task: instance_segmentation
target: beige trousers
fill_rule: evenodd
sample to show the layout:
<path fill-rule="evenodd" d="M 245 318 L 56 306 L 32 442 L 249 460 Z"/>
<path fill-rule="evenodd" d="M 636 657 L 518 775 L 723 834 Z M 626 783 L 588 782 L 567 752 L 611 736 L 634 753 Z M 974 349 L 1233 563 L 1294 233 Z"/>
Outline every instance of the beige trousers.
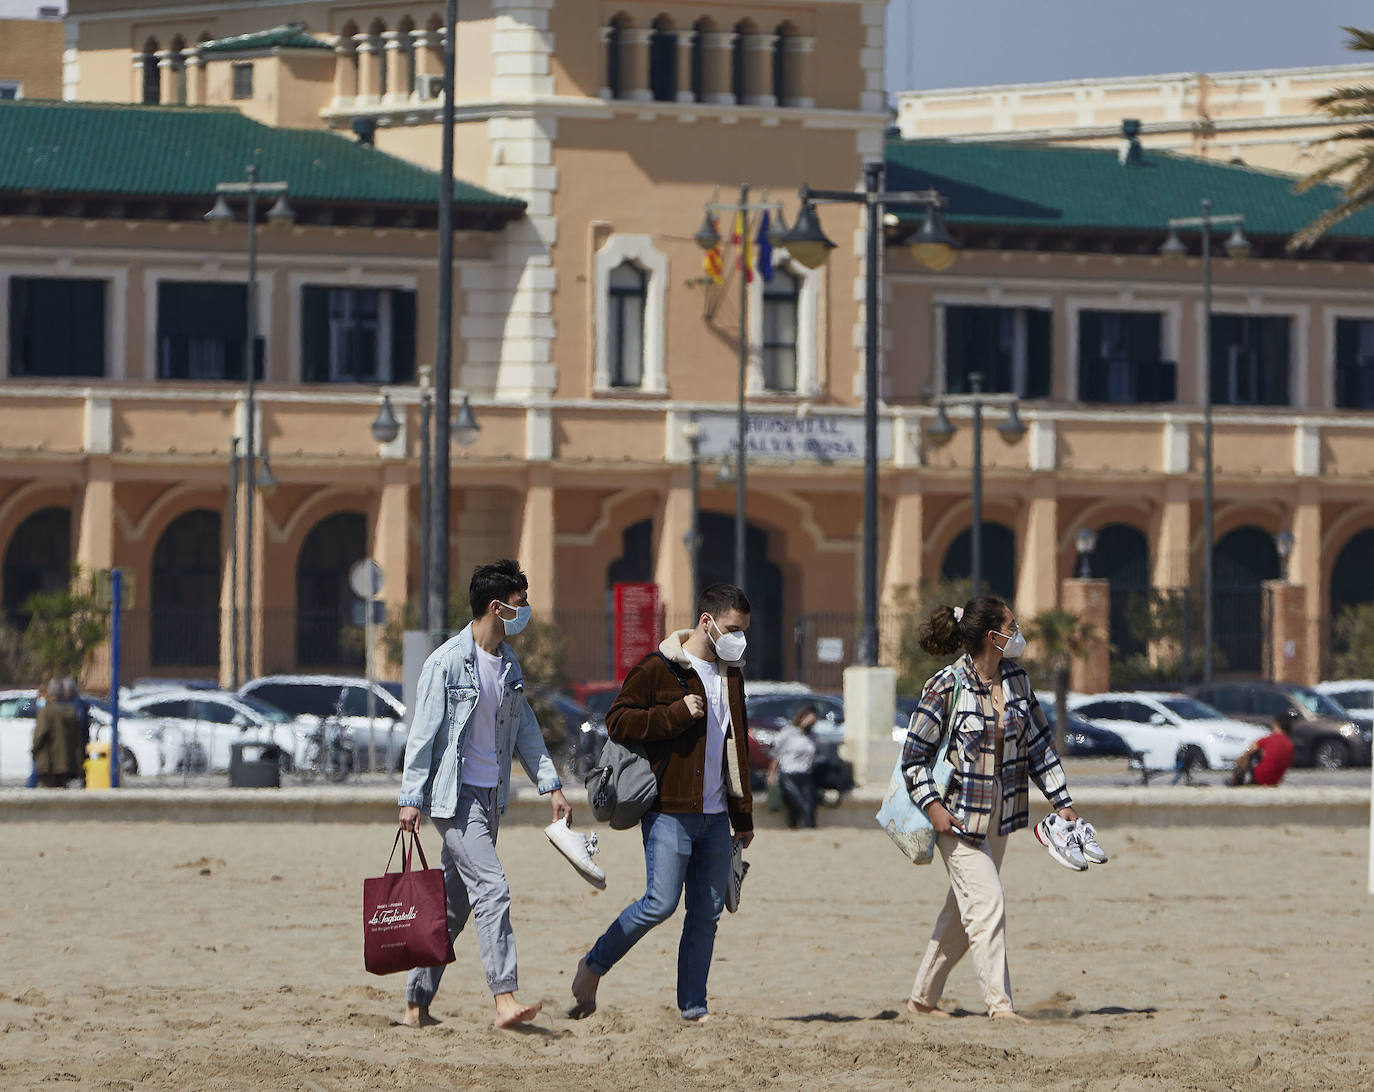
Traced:
<path fill-rule="evenodd" d="M 1000 822 L 1000 806 L 990 818 L 989 833 L 978 848 L 953 835 L 940 835 L 936 843 L 949 875 L 950 889 L 937 921 L 910 994 L 913 1001 L 932 1007 L 938 1005 L 951 969 L 970 950 L 988 1013 L 1012 1011 L 1011 988 L 1006 952 L 1004 896 L 999 873 L 1007 840 L 997 832 Z M 1000 784 L 995 797 L 1000 801 Z"/>

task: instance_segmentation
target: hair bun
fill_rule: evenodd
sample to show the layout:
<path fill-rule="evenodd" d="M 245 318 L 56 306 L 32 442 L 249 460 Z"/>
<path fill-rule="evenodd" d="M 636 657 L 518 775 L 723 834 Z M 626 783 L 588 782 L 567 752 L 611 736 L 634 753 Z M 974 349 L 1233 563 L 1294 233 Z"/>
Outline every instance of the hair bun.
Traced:
<path fill-rule="evenodd" d="M 956 623 L 961 622 L 964 614 L 964 608 L 961 606 L 954 606 L 952 609 L 953 616 Z"/>

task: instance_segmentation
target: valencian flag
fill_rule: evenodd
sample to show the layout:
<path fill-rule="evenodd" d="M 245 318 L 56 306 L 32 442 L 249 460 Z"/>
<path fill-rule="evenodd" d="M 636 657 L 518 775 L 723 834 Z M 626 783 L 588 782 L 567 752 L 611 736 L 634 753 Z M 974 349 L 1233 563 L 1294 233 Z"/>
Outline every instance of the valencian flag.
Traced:
<path fill-rule="evenodd" d="M 718 285 L 723 284 L 723 258 L 721 244 L 718 240 L 716 245 L 705 252 L 703 259 L 703 271 L 710 280 Z M 719 241 L 718 231 L 714 216 L 710 221 L 712 231 Z"/>
<path fill-rule="evenodd" d="M 748 238 L 744 216 L 743 212 L 737 212 L 732 237 L 732 245 L 737 248 L 739 255 L 737 267 L 743 271 L 747 283 L 753 283 L 753 273 L 752 248 Z"/>
<path fill-rule="evenodd" d="M 770 214 L 766 209 L 762 214 L 756 236 L 757 254 L 756 266 L 761 276 L 765 282 L 770 282 L 774 275 L 772 249 L 770 235 L 771 228 L 770 221 Z"/>

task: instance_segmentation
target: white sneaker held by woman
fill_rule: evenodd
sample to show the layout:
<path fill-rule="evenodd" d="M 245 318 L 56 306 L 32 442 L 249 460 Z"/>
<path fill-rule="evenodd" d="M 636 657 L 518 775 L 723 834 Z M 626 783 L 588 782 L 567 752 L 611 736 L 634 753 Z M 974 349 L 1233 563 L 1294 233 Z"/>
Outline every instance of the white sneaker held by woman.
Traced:
<path fill-rule="evenodd" d="M 1076 842 L 1083 856 L 1089 863 L 1098 864 L 1105 863 L 1110 859 L 1097 841 L 1095 827 L 1080 818 L 1073 822 L 1071 836 Z"/>
<path fill-rule="evenodd" d="M 1074 826 L 1055 813 L 1051 813 L 1034 827 L 1035 838 L 1045 847 L 1052 858 L 1065 867 L 1075 871 L 1085 871 L 1088 867 L 1088 862 L 1078 845 Z"/>

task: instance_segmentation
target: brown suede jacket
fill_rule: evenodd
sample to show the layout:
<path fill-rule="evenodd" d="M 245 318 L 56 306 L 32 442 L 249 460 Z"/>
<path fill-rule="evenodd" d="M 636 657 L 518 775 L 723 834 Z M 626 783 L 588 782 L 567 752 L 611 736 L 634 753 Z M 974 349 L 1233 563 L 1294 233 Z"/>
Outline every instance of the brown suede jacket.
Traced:
<path fill-rule="evenodd" d="M 694 718 L 688 713 L 682 681 L 658 655 L 650 655 L 631 669 L 606 717 L 609 737 L 623 744 L 636 743 L 642 745 L 652 767 L 659 772 L 659 796 L 653 810 L 684 813 L 701 813 L 703 805 L 707 717 Z M 736 833 L 753 830 L 747 739 L 747 727 L 742 672 L 721 666 L 727 687 L 731 722 L 723 754 L 722 775 L 731 825 Z M 704 686 L 681 647 L 690 630 L 671 634 L 660 644 L 660 651 L 678 666 L 690 692 L 705 699 Z"/>

